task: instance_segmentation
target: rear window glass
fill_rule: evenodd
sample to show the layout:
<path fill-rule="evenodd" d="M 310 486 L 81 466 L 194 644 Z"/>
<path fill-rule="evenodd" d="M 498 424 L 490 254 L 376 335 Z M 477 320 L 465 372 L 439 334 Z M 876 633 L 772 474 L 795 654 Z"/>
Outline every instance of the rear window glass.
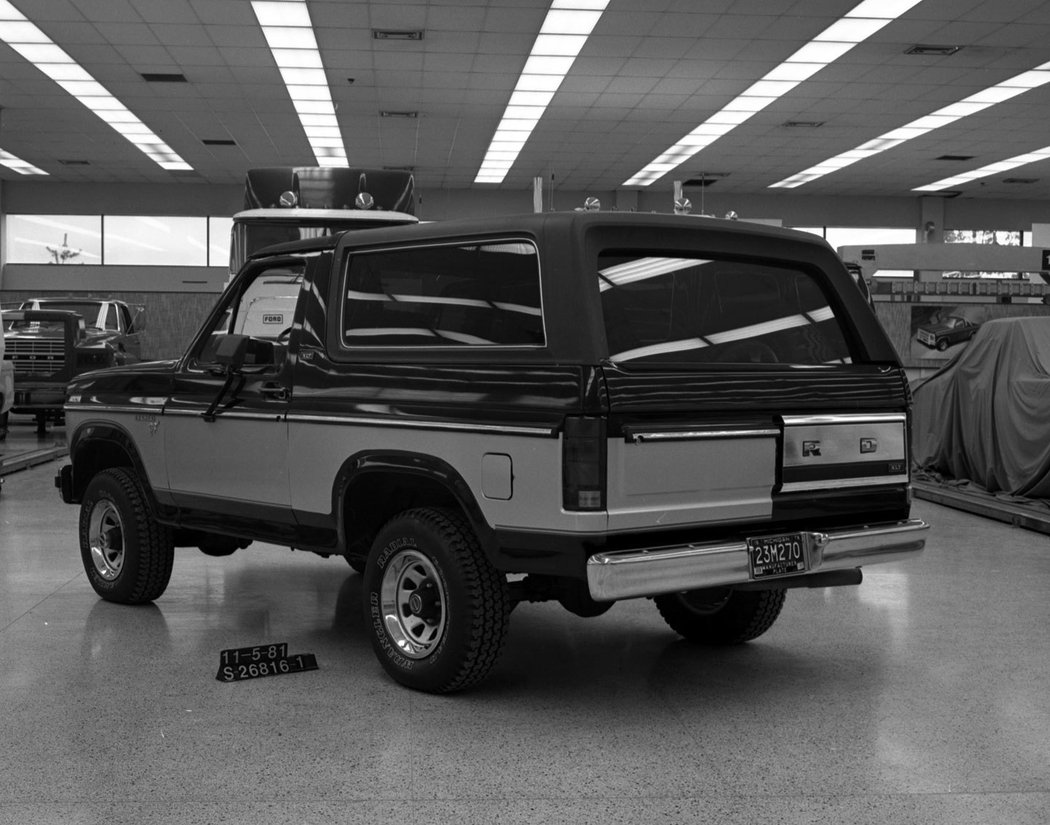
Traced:
<path fill-rule="evenodd" d="M 748 262 L 691 257 L 662 257 L 627 251 L 608 251 L 599 256 L 599 284 L 610 359 L 617 362 L 784 363 L 799 366 L 850 362 L 849 347 L 823 289 L 808 271 Z"/>
<path fill-rule="evenodd" d="M 504 242 L 408 248 L 355 254 L 349 257 L 343 311 L 343 345 L 350 347 L 381 346 L 445 347 L 494 346 L 543 346 L 544 334 L 536 247 L 527 242 L 509 241 Z"/>

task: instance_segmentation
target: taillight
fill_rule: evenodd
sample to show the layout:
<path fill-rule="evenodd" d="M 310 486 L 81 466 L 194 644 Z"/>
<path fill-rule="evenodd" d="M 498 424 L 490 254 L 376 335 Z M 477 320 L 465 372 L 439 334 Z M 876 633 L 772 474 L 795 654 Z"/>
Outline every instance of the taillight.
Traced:
<path fill-rule="evenodd" d="M 565 423 L 563 442 L 563 505 L 566 510 L 581 511 L 603 510 L 605 506 L 606 492 L 606 421 L 599 417 L 567 417 Z"/>

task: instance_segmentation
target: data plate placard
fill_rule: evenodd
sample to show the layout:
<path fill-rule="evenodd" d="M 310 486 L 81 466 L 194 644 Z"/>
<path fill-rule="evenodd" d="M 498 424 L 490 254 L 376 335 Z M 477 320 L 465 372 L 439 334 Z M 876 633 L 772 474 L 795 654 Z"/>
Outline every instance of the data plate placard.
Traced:
<path fill-rule="evenodd" d="M 799 532 L 779 535 L 747 538 L 748 559 L 750 576 L 753 580 L 771 578 L 805 572 L 808 568 L 807 547 L 805 537 Z"/>

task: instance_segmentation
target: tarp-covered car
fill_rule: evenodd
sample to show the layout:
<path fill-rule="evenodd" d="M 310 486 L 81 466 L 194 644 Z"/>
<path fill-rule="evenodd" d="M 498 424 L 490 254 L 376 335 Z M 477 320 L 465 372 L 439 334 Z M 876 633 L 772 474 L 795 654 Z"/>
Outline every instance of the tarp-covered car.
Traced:
<path fill-rule="evenodd" d="M 913 455 L 916 465 L 955 480 L 968 480 L 993 493 L 1002 492 L 1030 498 L 1050 498 L 1050 317 L 1026 317 L 994 320 L 983 323 L 969 345 L 914 392 Z"/>

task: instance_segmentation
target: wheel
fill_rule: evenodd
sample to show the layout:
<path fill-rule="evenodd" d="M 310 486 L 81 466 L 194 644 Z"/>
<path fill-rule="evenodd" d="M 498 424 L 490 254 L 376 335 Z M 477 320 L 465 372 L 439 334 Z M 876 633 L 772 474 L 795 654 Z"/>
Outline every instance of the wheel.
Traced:
<path fill-rule="evenodd" d="M 497 661 L 506 634 L 511 606 L 506 580 L 487 560 L 472 530 L 462 517 L 449 510 L 422 508 L 404 512 L 390 520 L 377 535 L 366 565 L 362 594 L 365 619 L 377 657 L 390 676 L 407 687 L 434 693 L 449 693 L 479 682 Z"/>
<path fill-rule="evenodd" d="M 946 351 L 949 345 L 947 339 L 942 339 L 937 342 L 936 347 L 938 351 Z"/>
<path fill-rule="evenodd" d="M 757 638 L 771 627 L 781 612 L 787 592 L 783 589 L 748 591 L 734 591 L 727 588 L 714 588 L 662 595 L 654 598 L 657 609 L 670 627 L 688 640 L 702 644 L 717 645 L 739 644 Z"/>
<path fill-rule="evenodd" d="M 157 523 L 150 514 L 141 485 L 134 473 L 124 468 L 112 468 L 96 474 L 87 485 L 80 510 L 79 533 L 82 561 L 92 588 L 105 600 L 127 604 L 143 604 L 158 598 L 166 589 L 172 570 L 174 550 L 170 529 Z"/>
<path fill-rule="evenodd" d="M 344 557 L 347 563 L 353 571 L 359 574 L 363 574 L 366 567 L 366 559 L 359 556 L 350 556 L 348 555 Z"/>

